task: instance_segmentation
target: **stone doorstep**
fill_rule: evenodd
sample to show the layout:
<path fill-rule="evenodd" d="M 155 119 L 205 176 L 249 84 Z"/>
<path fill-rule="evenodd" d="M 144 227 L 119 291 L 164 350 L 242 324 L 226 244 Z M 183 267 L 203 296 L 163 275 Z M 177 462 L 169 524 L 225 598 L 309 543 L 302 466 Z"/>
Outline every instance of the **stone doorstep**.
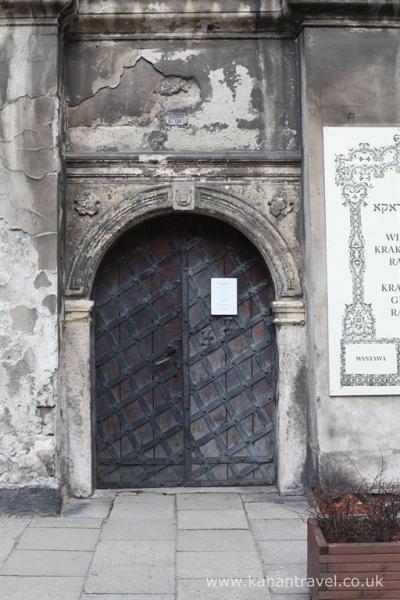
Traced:
<path fill-rule="evenodd" d="M 162 494 L 146 493 L 144 494 L 125 494 L 117 495 L 114 500 L 113 506 L 122 506 L 128 504 L 136 505 L 140 504 L 149 505 L 162 505 L 175 504 L 175 495 L 169 494 Z"/>
<path fill-rule="evenodd" d="M 242 494 L 262 493 L 278 493 L 276 486 L 249 486 L 245 487 L 241 486 L 235 487 L 222 486 L 220 487 L 179 487 L 157 488 L 144 488 L 120 489 L 116 492 L 117 496 L 122 496 L 136 494 L 136 495 L 157 494 L 164 495 L 195 494 L 225 493 Z"/>
<path fill-rule="evenodd" d="M 106 489 L 98 488 L 100 489 L 95 489 L 90 499 L 109 499 L 113 500 L 116 496 L 118 492 L 117 490 L 113 489 Z"/>
<path fill-rule="evenodd" d="M 228 493 L 222 494 L 224 493 L 192 494 L 187 494 L 183 493 L 177 495 L 177 506 L 178 510 L 197 510 L 201 509 L 228 510 L 239 510 L 243 509 L 243 505 L 241 497 L 239 494 Z"/>
<path fill-rule="evenodd" d="M 227 511 L 209 509 L 211 510 L 204 510 L 178 511 L 178 529 L 248 529 L 249 527 L 243 508 L 242 510 L 225 510 Z"/>

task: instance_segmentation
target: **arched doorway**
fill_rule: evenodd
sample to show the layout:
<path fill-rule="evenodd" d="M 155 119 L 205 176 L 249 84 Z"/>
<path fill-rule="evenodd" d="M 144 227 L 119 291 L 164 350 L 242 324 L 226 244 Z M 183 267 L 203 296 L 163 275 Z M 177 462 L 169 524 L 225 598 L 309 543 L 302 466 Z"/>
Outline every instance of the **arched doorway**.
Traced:
<path fill-rule="evenodd" d="M 274 296 L 271 277 L 258 251 L 241 233 L 219 220 L 197 215 L 173 215 L 148 221 L 125 234 L 106 255 L 97 273 L 93 291 L 95 306 L 95 352 L 96 380 L 94 406 L 96 446 L 96 478 L 98 487 L 126 487 L 176 485 L 196 485 L 271 484 L 275 482 L 275 435 L 274 420 L 277 372 L 275 333 L 272 321 L 271 303 Z M 211 278 L 237 278 L 238 293 L 237 315 L 211 315 Z"/>

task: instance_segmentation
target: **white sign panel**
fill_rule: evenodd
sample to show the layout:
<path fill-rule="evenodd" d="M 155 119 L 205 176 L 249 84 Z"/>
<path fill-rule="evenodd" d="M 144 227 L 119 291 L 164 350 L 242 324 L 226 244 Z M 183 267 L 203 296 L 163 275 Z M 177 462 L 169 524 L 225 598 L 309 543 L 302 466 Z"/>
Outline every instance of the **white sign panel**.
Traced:
<path fill-rule="evenodd" d="M 211 315 L 237 315 L 237 278 L 211 278 Z"/>
<path fill-rule="evenodd" d="M 375 395 L 400 394 L 400 129 L 375 127 L 345 128 L 328 128 L 324 128 L 325 188 L 327 251 L 330 395 Z"/>

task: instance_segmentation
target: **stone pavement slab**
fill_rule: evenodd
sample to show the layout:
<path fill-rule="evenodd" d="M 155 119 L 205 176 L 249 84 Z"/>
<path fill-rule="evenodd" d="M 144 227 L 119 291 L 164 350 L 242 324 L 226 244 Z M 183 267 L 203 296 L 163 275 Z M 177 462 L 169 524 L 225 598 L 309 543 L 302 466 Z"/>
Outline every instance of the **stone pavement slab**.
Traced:
<path fill-rule="evenodd" d="M 131 565 L 136 564 L 140 565 L 144 564 L 156 566 L 165 565 L 174 563 L 175 558 L 174 554 L 175 550 L 175 546 L 174 542 L 168 541 L 101 541 L 96 550 L 90 572 L 105 570 L 111 571 L 114 566 L 117 567 L 121 564 L 127 564 Z"/>
<path fill-rule="evenodd" d="M 74 550 L 83 551 L 94 551 L 100 532 L 98 529 L 84 529 L 58 528 L 54 530 L 47 528 L 28 528 L 22 535 L 18 542 L 18 549 L 25 549 L 50 550 L 63 550 L 70 551 Z"/>
<path fill-rule="evenodd" d="M 11 538 L 17 538 L 31 522 L 31 518 L 22 518 L 4 517 L 0 517 L 0 539 L 4 537 Z"/>
<path fill-rule="evenodd" d="M 174 520 L 170 519 L 157 520 L 145 519 L 132 519 L 128 520 L 120 518 L 112 518 L 104 525 L 101 536 L 101 540 L 112 541 L 135 540 L 152 541 L 174 540 L 176 536 L 176 525 Z"/>
<path fill-rule="evenodd" d="M 103 490 L 93 499 L 68 501 L 63 508 L 63 516 L 27 519 L 0 518 L 0 600 L 79 600 L 288 600 L 304 600 L 308 598 L 301 589 L 275 585 L 265 578 L 306 577 L 306 526 L 298 514 L 307 508 L 302 498 L 283 499 L 272 489 L 260 488 L 204 489 L 204 488 L 168 490 L 114 491 Z M 207 587 L 206 577 L 223 578 L 243 578 L 247 583 L 231 585 L 224 584 Z M 249 575 L 259 582 L 259 587 L 248 584 Z"/>
<path fill-rule="evenodd" d="M 284 504 L 278 503 L 270 503 L 255 502 L 246 504 L 246 509 L 249 519 L 296 519 L 300 518 L 298 513 L 295 510 Z"/>
<path fill-rule="evenodd" d="M 0 576 L 0 598 L 6 600 L 79 600 L 84 581 L 84 578 L 72 577 L 24 577 Z"/>
<path fill-rule="evenodd" d="M 80 600 L 175 600 L 175 595 L 155 594 L 83 594 L 82 599 Z"/>
<path fill-rule="evenodd" d="M 294 520 L 294 519 L 255 519 L 251 521 L 251 528 L 256 540 L 264 540 L 268 541 L 275 540 L 305 540 L 307 536 L 307 527 L 306 523 L 299 519 Z"/>
<path fill-rule="evenodd" d="M 241 495 L 242 499 L 244 503 L 257 502 L 280 502 L 280 497 L 277 491 L 272 491 L 270 492 L 250 493 Z"/>
<path fill-rule="evenodd" d="M 112 499 L 98 499 L 80 500 L 74 499 L 64 504 L 62 511 L 62 516 L 66 518 L 98 518 L 102 519 L 107 518 L 110 512 L 112 504 Z"/>
<path fill-rule="evenodd" d="M 177 540 L 177 551 L 208 551 L 212 550 L 217 552 L 226 551 L 230 551 L 236 548 L 242 551 L 255 551 L 255 542 L 253 536 L 249 530 L 213 530 L 179 530 Z"/>
<path fill-rule="evenodd" d="M 10 575 L 51 577 L 55 576 L 64 577 L 79 577 L 85 575 L 92 557 L 92 552 L 54 551 L 22 550 L 15 549 L 5 562 L 0 569 L 0 575 Z"/>
<path fill-rule="evenodd" d="M 175 501 L 175 495 L 170 494 L 166 493 L 157 493 L 149 492 L 135 493 L 123 492 L 118 494 L 114 502 L 114 507 L 121 504 L 130 503 L 140 504 L 165 506 L 168 505 L 174 505 Z"/>
<path fill-rule="evenodd" d="M 118 492 L 114 489 L 98 489 L 93 492 L 91 499 L 109 499 L 113 500 L 116 496 Z"/>
<path fill-rule="evenodd" d="M 310 505 L 305 501 L 296 500 L 290 499 L 292 500 L 285 500 L 284 505 L 290 510 L 294 511 L 296 514 L 296 516 L 306 520 L 310 515 Z"/>
<path fill-rule="evenodd" d="M 307 542 L 305 541 L 294 540 L 289 542 L 287 541 L 281 541 L 276 540 L 272 541 L 259 541 L 259 547 L 264 564 L 281 564 L 285 565 L 290 564 L 300 564 L 304 563 L 305 557 L 307 554 Z"/>
<path fill-rule="evenodd" d="M 103 519 L 97 518 L 74 518 L 52 517 L 34 517 L 29 526 L 31 528 L 45 528 L 54 529 L 59 528 L 100 529 L 103 523 Z"/>
<path fill-rule="evenodd" d="M 142 541 L 101 541 L 97 547 L 89 573 L 85 588 L 86 593 L 133 594 L 160 593 L 175 594 L 175 542 L 165 541 L 150 542 Z"/>
<path fill-rule="evenodd" d="M 241 510 L 243 506 L 240 494 L 215 493 L 205 492 L 206 493 L 192 494 L 186 494 L 184 493 L 177 495 L 177 506 L 178 510 L 206 510 L 210 509 L 231 510 Z"/>
<path fill-rule="evenodd" d="M 112 561 L 112 566 L 106 569 L 97 568 L 96 563 L 91 569 L 85 585 L 85 593 L 110 594 L 175 594 L 175 566 L 172 564 L 157 566 L 145 564 L 132 564 L 128 560 L 121 560 L 116 563 Z"/>
<path fill-rule="evenodd" d="M 293 600 L 298 600 L 296 595 L 305 593 L 305 589 L 296 585 L 296 577 L 299 584 L 301 579 L 305 579 L 307 576 L 307 570 L 305 562 L 298 564 L 288 564 L 283 563 L 276 565 L 264 565 L 265 575 L 275 581 L 275 585 L 270 586 L 271 591 L 282 600 L 282 596 L 290 595 Z M 286 584 L 290 582 L 290 586 Z"/>
<path fill-rule="evenodd" d="M 218 585 L 215 587 L 211 586 L 207 586 L 207 581 L 204 579 L 184 579 L 178 580 L 177 591 L 177 600 L 271 600 L 271 596 L 269 590 L 265 587 L 256 588 L 242 587 L 235 587 L 233 586 L 225 587 Z M 298 600 L 294 598 L 290 600 Z"/>
<path fill-rule="evenodd" d="M 194 486 L 185 488 L 179 487 L 162 487 L 147 489 L 131 488 L 133 489 L 118 490 L 117 493 L 118 497 L 123 495 L 135 493 L 141 494 L 154 493 L 152 494 L 174 495 L 178 495 L 182 493 L 188 494 L 191 493 L 195 494 L 200 493 L 224 493 L 243 494 L 260 493 L 273 492 L 277 492 L 277 488 L 274 486 L 224 486 L 212 488 L 208 487 Z"/>
<path fill-rule="evenodd" d="M 10 553 L 13 548 L 15 544 L 15 539 L 13 538 L 0 537 L 0 564 L 2 564 Z"/>
<path fill-rule="evenodd" d="M 298 593 L 291 594 L 286 593 L 288 592 L 283 592 L 282 594 L 274 592 L 272 592 L 272 596 L 273 600 L 310 600 L 310 595 L 308 594 L 296 594 Z"/>
<path fill-rule="evenodd" d="M 243 510 L 187 510 L 183 511 L 178 511 L 178 529 L 248 529 L 249 526 L 245 514 Z"/>
<path fill-rule="evenodd" d="M 253 577 L 263 577 L 262 565 L 257 552 L 253 551 L 242 552 L 238 551 L 215 552 L 178 552 L 177 557 L 177 579 L 184 578 L 192 579 L 202 577 L 220 577 L 224 578 L 229 577 L 247 577 L 250 575 Z"/>
<path fill-rule="evenodd" d="M 154 520 L 173 519 L 175 515 L 175 511 L 174 502 L 171 502 L 169 498 L 166 498 L 166 502 L 162 504 L 158 504 L 151 503 L 147 504 L 143 502 L 138 503 L 134 499 L 122 502 L 116 502 L 115 501 L 110 519 L 120 519 L 131 520 L 143 519 Z"/>

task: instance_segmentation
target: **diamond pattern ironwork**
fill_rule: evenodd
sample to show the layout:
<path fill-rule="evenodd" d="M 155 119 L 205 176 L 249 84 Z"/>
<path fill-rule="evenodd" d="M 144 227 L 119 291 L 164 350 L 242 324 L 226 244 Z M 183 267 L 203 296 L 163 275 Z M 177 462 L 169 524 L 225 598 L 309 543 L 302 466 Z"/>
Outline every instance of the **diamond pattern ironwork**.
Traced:
<path fill-rule="evenodd" d="M 275 452 L 274 419 L 276 379 L 276 355 L 274 330 L 270 305 L 273 298 L 272 282 L 261 257 L 249 241 L 232 228 L 216 220 L 185 215 L 157 219 L 139 227 L 125 235 L 106 257 L 98 273 L 94 287 L 95 315 L 96 392 L 95 407 L 96 431 L 96 464 L 98 485 L 106 487 L 185 485 L 271 484 L 275 479 Z M 210 314 L 210 281 L 212 277 L 236 277 L 238 281 L 238 314 L 234 317 L 217 317 Z"/>

